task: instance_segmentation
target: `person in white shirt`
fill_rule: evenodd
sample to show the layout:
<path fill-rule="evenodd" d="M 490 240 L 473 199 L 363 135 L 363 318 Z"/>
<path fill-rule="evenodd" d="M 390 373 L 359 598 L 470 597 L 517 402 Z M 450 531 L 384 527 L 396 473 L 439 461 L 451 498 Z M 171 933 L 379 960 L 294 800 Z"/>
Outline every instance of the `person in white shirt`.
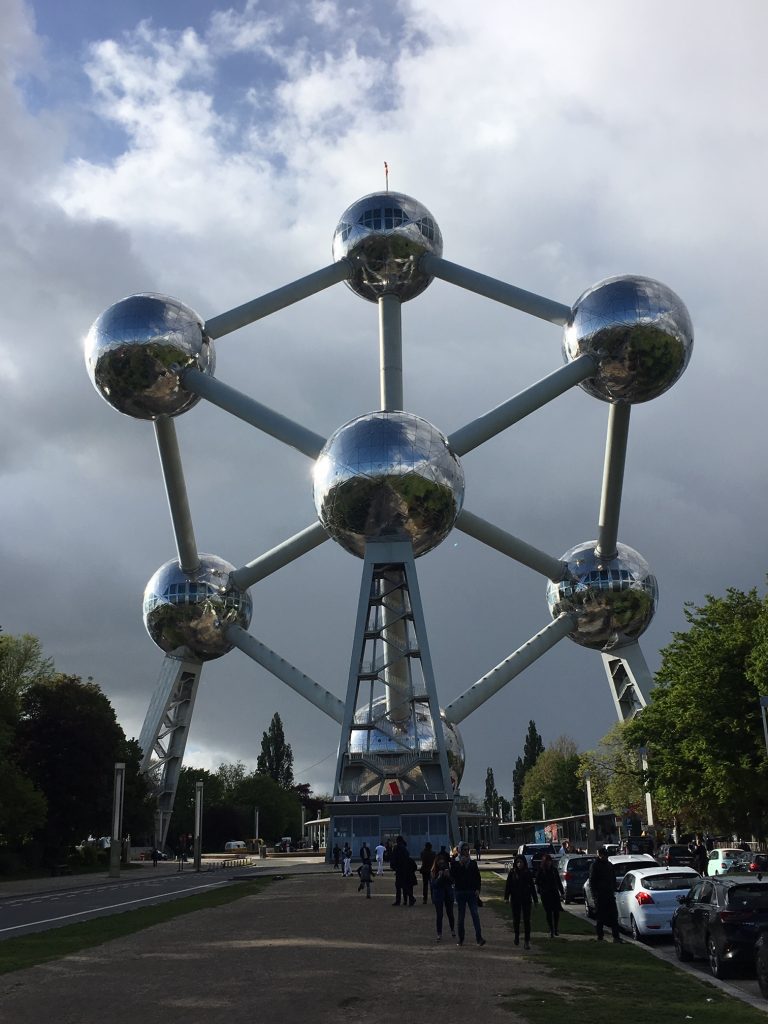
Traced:
<path fill-rule="evenodd" d="M 386 850 L 385 846 L 380 842 L 375 849 L 377 869 L 376 873 L 378 877 L 383 874 L 384 855 Z"/>

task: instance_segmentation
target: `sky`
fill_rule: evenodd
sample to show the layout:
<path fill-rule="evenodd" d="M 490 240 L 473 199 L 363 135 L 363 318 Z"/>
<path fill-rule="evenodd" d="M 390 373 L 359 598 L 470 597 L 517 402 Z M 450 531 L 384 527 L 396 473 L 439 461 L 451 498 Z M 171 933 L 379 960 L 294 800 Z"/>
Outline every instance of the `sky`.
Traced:
<path fill-rule="evenodd" d="M 0 624 L 6 633 L 35 633 L 59 670 L 99 681 L 128 736 L 137 736 L 163 659 L 141 624 L 143 586 L 175 550 L 151 424 L 117 414 L 94 391 L 84 367 L 82 340 L 99 313 L 126 294 L 153 290 L 183 300 L 206 319 L 329 264 L 333 228 L 352 201 L 388 184 L 427 205 L 442 229 L 445 258 L 569 305 L 592 284 L 619 273 L 659 278 L 683 298 L 694 322 L 695 346 L 687 372 L 667 394 L 632 411 L 619 540 L 642 553 L 659 579 L 660 607 L 641 644 L 653 672 L 674 631 L 685 628 L 684 607 L 731 587 L 763 589 L 766 566 L 764 439 L 767 128 L 764 113 L 768 8 L 759 0 L 738 0 L 727 11 L 710 0 L 560 2 L 396 0 L 389 4 L 336 0 L 207 2 L 7 0 L 0 7 L 0 181 L 4 200 L 0 208 L 0 550 L 3 578 Z M 341 284 L 216 342 L 217 377 L 325 436 L 355 416 L 379 408 L 377 309 Z M 556 557 L 596 535 L 608 406 L 576 388 L 464 458 L 466 508 Z M 438 281 L 402 309 L 405 406 L 449 433 L 561 366 L 561 329 Z M 198 547 L 240 566 L 313 522 L 311 462 L 203 401 L 176 421 Z M 543 578 L 456 531 L 417 564 L 440 700 L 447 704 L 549 622 Z M 600 656 L 565 639 L 461 725 L 468 759 L 462 792 L 482 793 L 487 766 L 505 795 L 531 718 L 547 745 L 564 733 L 588 750 L 614 725 L 615 715 Z M 204 666 L 185 762 L 213 769 L 223 760 L 255 765 L 263 732 L 277 710 L 294 751 L 296 778 L 325 793 L 332 783 L 339 727 L 237 651 Z M 250 633 L 340 697 L 344 697 L 362 563 L 328 542 L 254 587 Z"/>

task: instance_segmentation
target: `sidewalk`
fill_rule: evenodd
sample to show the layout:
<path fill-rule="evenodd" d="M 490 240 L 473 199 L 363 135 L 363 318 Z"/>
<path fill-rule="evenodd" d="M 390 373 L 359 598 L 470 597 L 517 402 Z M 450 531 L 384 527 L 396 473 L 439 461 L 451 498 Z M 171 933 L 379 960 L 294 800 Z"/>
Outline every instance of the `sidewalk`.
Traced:
<path fill-rule="evenodd" d="M 375 881 L 372 900 L 358 893 L 356 875 L 346 879 L 324 866 L 312 865 L 314 873 L 301 872 L 275 882 L 258 895 L 190 915 L 55 962 L 0 977 L 0 1023 L 35 1024 L 48 1019 L 60 1024 L 133 1024 L 138 1020 L 161 1020 L 166 1024 L 230 1024 L 243 1019 L 253 1024 L 290 1024 L 294 1021 L 330 1024 L 373 1017 L 418 1022 L 468 1015 L 485 1023 L 515 1024 L 517 1019 L 504 1004 L 504 996 L 522 988 L 549 989 L 558 985 L 537 965 L 535 951 L 526 955 L 512 945 L 508 929 L 491 909 L 481 911 L 487 946 L 478 948 L 470 925 L 465 946 L 458 948 L 446 927 L 442 943 L 435 942 L 434 907 L 419 902 L 413 908 L 393 907 L 393 880 L 387 875 Z"/>

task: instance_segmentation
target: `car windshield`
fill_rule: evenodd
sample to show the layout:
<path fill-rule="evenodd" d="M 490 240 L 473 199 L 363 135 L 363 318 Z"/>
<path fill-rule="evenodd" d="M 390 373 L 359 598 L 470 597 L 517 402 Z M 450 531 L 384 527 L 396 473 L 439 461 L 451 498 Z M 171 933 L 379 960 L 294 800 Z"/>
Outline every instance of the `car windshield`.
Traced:
<path fill-rule="evenodd" d="M 689 889 L 698 878 L 698 874 L 666 874 L 662 875 L 650 876 L 640 880 L 640 886 L 649 891 L 662 891 L 685 890 Z"/>
<path fill-rule="evenodd" d="M 748 856 L 744 851 L 737 849 L 722 849 L 719 855 L 721 859 L 731 859 L 735 858 L 739 859 Z"/>
<path fill-rule="evenodd" d="M 736 909 L 768 911 L 768 885 L 740 885 L 734 887 L 728 892 L 726 901 L 729 909 Z"/>
<path fill-rule="evenodd" d="M 569 858 L 565 865 L 568 871 L 588 870 L 591 864 L 596 859 L 593 857 L 591 858 L 587 857 L 581 857 L 577 858 Z"/>

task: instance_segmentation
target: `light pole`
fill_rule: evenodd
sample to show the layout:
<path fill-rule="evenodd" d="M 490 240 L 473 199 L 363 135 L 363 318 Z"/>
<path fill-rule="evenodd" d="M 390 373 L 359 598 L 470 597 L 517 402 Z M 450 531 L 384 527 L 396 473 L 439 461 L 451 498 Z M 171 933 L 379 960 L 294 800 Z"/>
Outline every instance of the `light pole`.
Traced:
<path fill-rule="evenodd" d="M 259 842 L 259 820 L 260 810 L 257 805 L 254 809 L 254 836 L 256 848 L 256 852 L 260 857 L 261 851 L 261 846 Z"/>
<path fill-rule="evenodd" d="M 112 819 L 112 828 L 110 848 L 109 877 L 115 878 L 120 876 L 120 867 L 122 848 L 122 823 L 125 775 L 125 763 L 115 763 L 114 772 L 113 804 Z"/>
<path fill-rule="evenodd" d="M 589 824 L 587 844 L 587 853 L 595 853 L 596 838 L 594 820 L 592 796 L 591 783 L 591 773 L 586 770 L 585 775 L 588 817 Z"/>
<path fill-rule="evenodd" d="M 204 784 L 202 780 L 197 780 L 195 787 L 195 803 L 194 826 L 194 868 L 198 873 L 201 869 L 202 821 L 203 791 Z"/>
<path fill-rule="evenodd" d="M 768 719 L 767 715 L 768 703 L 768 696 L 760 696 L 759 700 L 760 705 L 765 741 L 767 756 L 768 754 Z"/>
<path fill-rule="evenodd" d="M 545 802 L 544 798 L 542 798 L 541 802 L 542 816 L 542 820 L 546 819 L 546 811 Z"/>
<path fill-rule="evenodd" d="M 647 824 L 649 828 L 655 827 L 652 803 L 650 791 L 647 786 L 648 758 L 647 760 L 648 751 L 647 747 L 641 747 L 639 750 L 642 771 L 646 777 L 645 788 L 645 797 L 647 817 Z"/>

